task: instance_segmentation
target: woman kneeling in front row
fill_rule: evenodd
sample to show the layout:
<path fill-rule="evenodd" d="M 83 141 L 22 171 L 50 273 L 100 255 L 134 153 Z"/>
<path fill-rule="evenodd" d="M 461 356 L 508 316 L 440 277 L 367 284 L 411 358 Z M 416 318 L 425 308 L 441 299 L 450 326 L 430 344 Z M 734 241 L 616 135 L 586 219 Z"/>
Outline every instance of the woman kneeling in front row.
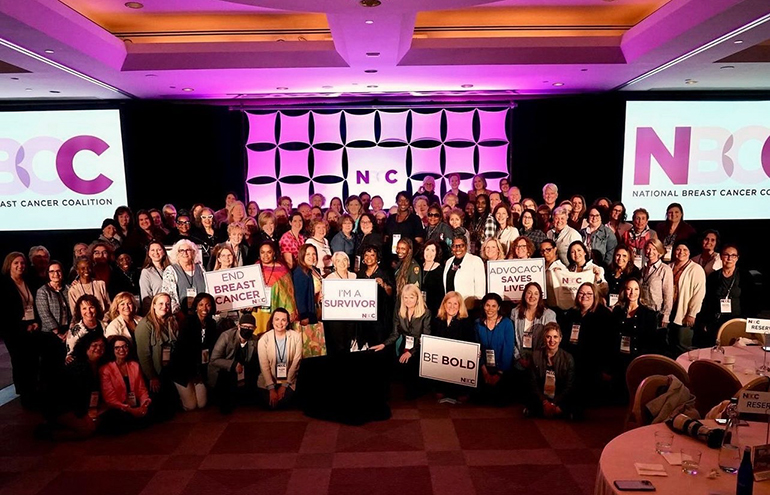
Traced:
<path fill-rule="evenodd" d="M 530 381 L 531 389 L 529 405 L 525 411 L 525 415 L 544 416 L 548 418 L 565 417 L 572 417 L 574 411 L 575 369 L 573 357 L 559 347 L 562 337 L 558 323 L 550 322 L 545 325 L 543 332 L 543 346 L 533 353 L 532 365 L 530 369 Z"/>
<path fill-rule="evenodd" d="M 258 343 L 258 355 L 261 372 L 257 383 L 264 403 L 273 409 L 284 408 L 290 405 L 296 389 L 296 379 L 302 357 L 302 336 L 296 331 L 289 329 L 290 321 L 289 312 L 283 308 L 277 308 L 273 313 L 269 325 L 271 329 L 262 336 Z"/>

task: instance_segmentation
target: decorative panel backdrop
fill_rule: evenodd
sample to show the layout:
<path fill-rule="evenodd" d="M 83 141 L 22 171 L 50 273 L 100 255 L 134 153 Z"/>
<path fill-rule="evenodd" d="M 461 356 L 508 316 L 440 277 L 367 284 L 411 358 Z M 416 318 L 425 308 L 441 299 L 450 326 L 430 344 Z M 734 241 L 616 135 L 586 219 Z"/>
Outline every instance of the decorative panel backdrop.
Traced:
<path fill-rule="evenodd" d="M 329 202 L 334 195 L 343 198 L 363 191 L 383 197 L 386 206 L 394 204 L 396 193 L 402 190 L 416 191 L 426 176 L 433 176 L 442 197 L 449 187 L 447 176 L 458 172 L 462 180 L 461 190 L 470 190 L 473 175 L 480 174 L 487 178 L 490 188 L 497 189 L 497 179 L 509 175 L 510 107 L 480 108 L 358 109 L 288 110 L 284 111 L 248 111 L 247 158 L 247 183 L 249 198 L 258 202 L 261 207 L 275 207 L 278 196 L 287 195 L 293 198 L 295 206 L 315 192 L 321 192 Z"/>

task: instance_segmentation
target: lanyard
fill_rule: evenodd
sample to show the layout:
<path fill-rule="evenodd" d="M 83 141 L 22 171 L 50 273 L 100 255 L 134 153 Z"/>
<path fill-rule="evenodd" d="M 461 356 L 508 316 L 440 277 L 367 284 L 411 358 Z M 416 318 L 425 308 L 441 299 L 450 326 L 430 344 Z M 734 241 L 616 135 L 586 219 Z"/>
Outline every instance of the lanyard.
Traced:
<path fill-rule="evenodd" d="M 430 267 L 431 268 L 422 270 L 421 275 L 421 282 L 420 286 L 424 288 L 425 282 L 425 278 L 426 274 L 434 269 L 436 265 L 436 264 L 435 260 L 430 266 Z"/>
<path fill-rule="evenodd" d="M 653 271 L 646 276 L 643 280 L 643 285 L 647 285 L 647 283 L 651 277 L 655 274 L 660 267 L 662 265 L 658 264 Z M 655 265 L 651 265 L 649 266 L 653 266 Z"/>
<path fill-rule="evenodd" d="M 287 340 L 285 334 L 284 337 L 284 351 L 282 356 L 280 352 L 280 348 L 278 345 L 277 338 L 274 331 L 274 340 L 276 348 L 276 353 L 278 360 L 278 362 L 282 363 L 286 363 L 287 345 L 288 345 Z"/>
<path fill-rule="evenodd" d="M 191 288 L 195 287 L 194 283 L 195 269 L 195 265 L 193 268 L 193 273 L 192 277 L 188 277 L 187 272 L 185 269 L 180 266 L 180 268 L 182 268 L 182 272 L 184 275 L 188 283 L 190 288 Z"/>

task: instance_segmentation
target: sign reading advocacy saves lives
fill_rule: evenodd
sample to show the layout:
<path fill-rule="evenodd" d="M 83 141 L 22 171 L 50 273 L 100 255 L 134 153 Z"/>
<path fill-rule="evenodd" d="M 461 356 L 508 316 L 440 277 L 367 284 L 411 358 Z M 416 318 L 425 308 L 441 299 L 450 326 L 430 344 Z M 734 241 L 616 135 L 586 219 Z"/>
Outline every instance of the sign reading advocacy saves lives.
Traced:
<path fill-rule="evenodd" d="M 210 272 L 205 273 L 207 292 L 214 297 L 218 311 L 227 311 L 253 307 L 269 305 L 263 279 L 261 265 L 246 266 Z"/>
<path fill-rule="evenodd" d="M 377 282 L 373 279 L 328 279 L 323 279 L 322 292 L 322 319 L 332 321 L 377 321 Z"/>
<path fill-rule="evenodd" d="M 498 293 L 505 300 L 517 302 L 522 299 L 524 288 L 529 282 L 536 282 L 540 285 L 543 298 L 546 298 L 545 260 L 541 258 L 528 259 L 492 260 L 487 262 L 487 276 L 488 292 Z"/>
<path fill-rule="evenodd" d="M 480 353 L 480 344 L 448 339 L 424 334 L 421 338 L 420 355 L 420 377 L 442 381 L 477 388 L 478 365 Z"/>

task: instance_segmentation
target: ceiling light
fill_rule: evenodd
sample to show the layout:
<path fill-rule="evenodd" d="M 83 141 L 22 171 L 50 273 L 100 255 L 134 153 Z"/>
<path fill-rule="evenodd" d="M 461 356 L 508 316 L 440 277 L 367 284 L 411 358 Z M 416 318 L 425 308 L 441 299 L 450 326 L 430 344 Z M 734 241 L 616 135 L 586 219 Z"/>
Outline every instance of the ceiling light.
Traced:
<path fill-rule="evenodd" d="M 30 92 L 32 91 L 32 88 L 25 88 L 25 91 Z"/>
<path fill-rule="evenodd" d="M 19 80 L 19 77 L 11 77 L 11 80 Z"/>
<path fill-rule="evenodd" d="M 374 23 L 374 21 L 372 20 L 366 20 L 365 23 L 366 24 L 370 25 Z"/>
<path fill-rule="evenodd" d="M 288 87 L 276 87 L 276 90 L 288 90 Z"/>
<path fill-rule="evenodd" d="M 583 68 L 582 70 L 581 68 L 581 72 L 585 72 L 589 70 L 587 68 Z"/>
<path fill-rule="evenodd" d="M 462 84 L 461 87 L 464 88 L 472 88 L 473 86 L 473 84 Z"/>
<path fill-rule="evenodd" d="M 326 86 L 322 86 L 322 89 L 332 89 L 333 87 L 334 86 L 324 85 Z"/>
<path fill-rule="evenodd" d="M 687 79 L 685 80 L 685 84 L 691 85 L 699 83 L 698 82 L 697 80 Z"/>
<path fill-rule="evenodd" d="M 131 1 L 133 2 L 127 2 L 124 4 L 127 8 L 134 9 L 140 9 L 144 7 L 145 6 L 141 3 L 139 2 L 135 2 Z"/>
<path fill-rule="evenodd" d="M 375 89 L 379 87 L 376 85 L 368 85 L 367 88 L 371 89 Z"/>
<path fill-rule="evenodd" d="M 729 65 L 724 66 L 720 67 L 720 69 L 725 70 L 735 69 L 735 66 Z"/>
<path fill-rule="evenodd" d="M 47 49 L 43 51 L 48 54 L 53 54 L 54 52 L 55 51 L 51 49 Z"/>
<path fill-rule="evenodd" d="M 562 82 L 556 82 L 552 84 L 554 85 L 552 86 L 560 87 L 564 85 L 564 83 Z"/>
<path fill-rule="evenodd" d="M 170 89 L 176 89 L 176 86 L 169 86 Z"/>
<path fill-rule="evenodd" d="M 360 4 L 365 7 L 376 7 L 382 4 L 380 0 L 360 0 Z"/>
<path fill-rule="evenodd" d="M 58 94 L 62 92 L 61 91 L 55 90 L 50 90 L 49 92 L 54 94 Z"/>
<path fill-rule="evenodd" d="M 375 69 L 368 69 L 363 72 L 370 74 L 376 73 L 379 71 Z"/>
<path fill-rule="evenodd" d="M 380 52 L 367 52 L 366 55 L 368 57 L 378 57 L 380 56 Z"/>
<path fill-rule="evenodd" d="M 186 92 L 190 92 L 194 91 L 194 88 L 189 88 L 190 87 L 186 88 L 183 88 L 182 91 Z"/>
<path fill-rule="evenodd" d="M 156 76 L 158 75 L 154 74 L 149 73 L 151 74 L 146 74 L 145 77 L 158 77 Z"/>
<path fill-rule="evenodd" d="M 742 44 L 743 42 L 743 40 L 742 40 L 738 39 L 740 40 L 736 40 L 735 39 L 734 44 Z"/>

